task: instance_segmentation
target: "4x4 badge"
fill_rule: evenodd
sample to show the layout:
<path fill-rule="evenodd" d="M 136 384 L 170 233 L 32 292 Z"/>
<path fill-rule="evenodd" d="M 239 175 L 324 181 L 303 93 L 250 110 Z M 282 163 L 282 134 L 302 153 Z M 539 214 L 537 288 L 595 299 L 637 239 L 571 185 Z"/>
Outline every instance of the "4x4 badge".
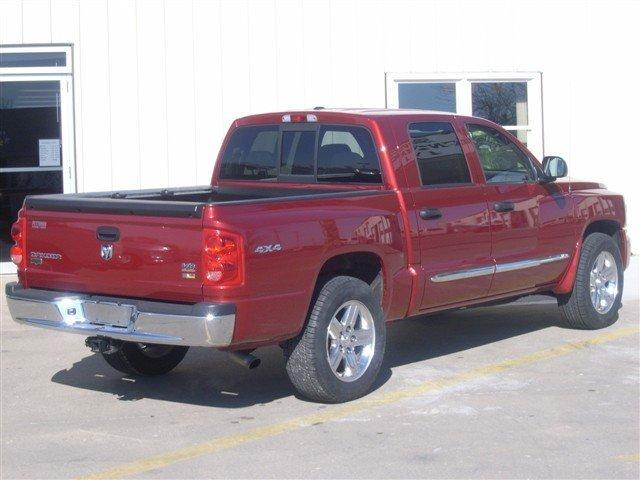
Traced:
<path fill-rule="evenodd" d="M 100 254 L 101 258 L 106 261 L 110 260 L 113 256 L 113 245 L 109 244 L 105 245 L 101 245 Z"/>

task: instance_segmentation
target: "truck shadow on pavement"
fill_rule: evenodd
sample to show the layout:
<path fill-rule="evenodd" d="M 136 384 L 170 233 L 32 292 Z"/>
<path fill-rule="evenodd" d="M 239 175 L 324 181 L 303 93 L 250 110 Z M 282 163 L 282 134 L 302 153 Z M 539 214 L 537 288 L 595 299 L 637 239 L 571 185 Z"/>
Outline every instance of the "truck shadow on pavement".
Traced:
<path fill-rule="evenodd" d="M 194 405 L 224 408 L 239 408 L 270 403 L 295 394 L 286 374 L 283 356 L 279 346 L 258 349 L 255 353 L 262 361 L 261 367 L 253 370 L 247 370 L 231 361 L 226 354 L 213 349 L 192 348 L 179 366 L 167 375 L 156 377 L 131 377 L 113 370 L 100 355 L 91 354 L 83 358 L 68 369 L 58 371 L 51 379 L 54 383 L 111 394 L 123 401 L 134 401 L 146 398 Z M 416 363 L 443 356 L 456 354 L 456 361 L 463 357 L 463 351 L 559 325 L 560 319 L 555 300 L 532 297 L 531 301 L 524 300 L 514 304 L 454 311 L 427 317 L 416 317 L 389 325 L 387 332 L 388 339 L 385 360 L 374 388 L 378 388 L 389 380 L 395 367 Z"/>

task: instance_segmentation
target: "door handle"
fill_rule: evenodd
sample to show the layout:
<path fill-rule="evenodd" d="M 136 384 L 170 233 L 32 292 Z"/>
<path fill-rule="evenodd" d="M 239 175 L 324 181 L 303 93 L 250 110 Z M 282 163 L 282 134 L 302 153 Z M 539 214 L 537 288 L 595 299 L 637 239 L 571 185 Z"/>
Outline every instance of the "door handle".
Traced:
<path fill-rule="evenodd" d="M 440 218 L 442 217 L 442 213 L 439 209 L 435 208 L 425 208 L 421 210 L 420 210 L 419 214 L 422 219 L 425 220 L 430 220 Z"/>
<path fill-rule="evenodd" d="M 96 234 L 96 238 L 99 240 L 109 242 L 114 242 L 118 241 L 120 237 L 120 233 L 119 229 L 115 227 L 102 226 L 97 228 Z"/>
<path fill-rule="evenodd" d="M 497 212 L 509 212 L 514 210 L 515 206 L 513 202 L 507 201 L 503 201 L 505 202 L 496 202 L 494 205 L 494 210 Z"/>

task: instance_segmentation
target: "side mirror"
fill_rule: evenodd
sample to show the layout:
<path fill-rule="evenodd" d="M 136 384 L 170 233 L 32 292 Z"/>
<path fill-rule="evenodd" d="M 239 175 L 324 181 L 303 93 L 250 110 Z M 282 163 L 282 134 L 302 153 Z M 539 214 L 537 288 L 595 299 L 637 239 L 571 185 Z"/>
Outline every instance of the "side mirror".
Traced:
<path fill-rule="evenodd" d="M 549 182 L 558 178 L 567 177 L 568 168 L 566 162 L 561 157 L 555 156 L 547 156 L 543 158 L 542 167 L 543 165 L 543 171 Z"/>

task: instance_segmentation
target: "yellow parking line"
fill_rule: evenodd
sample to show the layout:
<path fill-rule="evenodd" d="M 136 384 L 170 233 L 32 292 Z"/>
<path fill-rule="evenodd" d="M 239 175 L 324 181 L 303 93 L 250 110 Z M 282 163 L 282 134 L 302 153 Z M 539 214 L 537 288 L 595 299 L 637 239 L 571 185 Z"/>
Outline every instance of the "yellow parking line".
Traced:
<path fill-rule="evenodd" d="M 229 448 L 292 431 L 321 422 L 335 420 L 357 413 L 451 387 L 492 375 L 517 367 L 559 357 L 575 351 L 638 333 L 640 329 L 636 327 L 625 327 L 597 335 L 588 340 L 567 343 L 510 360 L 484 366 L 454 375 L 425 382 L 413 387 L 376 395 L 346 404 L 330 408 L 324 411 L 294 418 L 277 423 L 214 439 L 184 448 L 128 463 L 82 478 L 87 479 L 106 479 L 126 477 L 157 469 Z"/>
<path fill-rule="evenodd" d="M 627 462 L 640 462 L 640 453 L 636 454 L 626 455 L 621 455 L 614 457 L 617 460 Z"/>

